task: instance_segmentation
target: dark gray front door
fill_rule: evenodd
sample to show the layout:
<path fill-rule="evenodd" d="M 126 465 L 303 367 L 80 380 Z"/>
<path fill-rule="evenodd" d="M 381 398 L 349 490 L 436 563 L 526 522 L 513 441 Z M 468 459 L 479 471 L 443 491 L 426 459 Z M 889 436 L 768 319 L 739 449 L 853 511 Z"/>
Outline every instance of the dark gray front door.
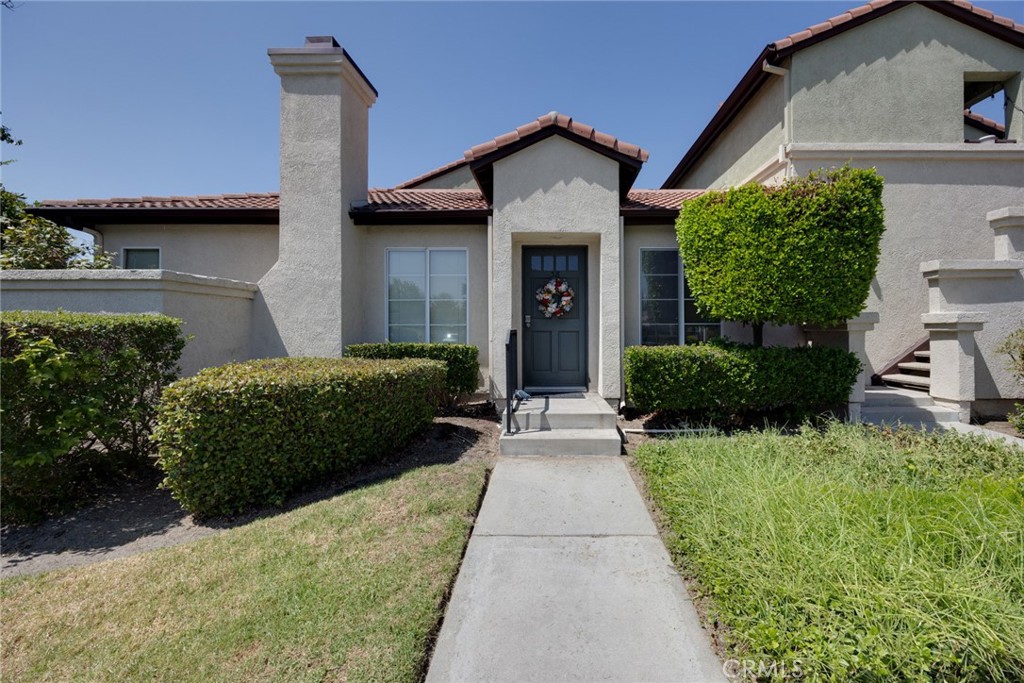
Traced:
<path fill-rule="evenodd" d="M 586 329 L 586 247 L 523 247 L 523 385 L 528 388 L 587 388 Z M 555 277 L 566 281 L 573 291 L 572 308 L 563 315 L 546 317 L 536 294 Z"/>

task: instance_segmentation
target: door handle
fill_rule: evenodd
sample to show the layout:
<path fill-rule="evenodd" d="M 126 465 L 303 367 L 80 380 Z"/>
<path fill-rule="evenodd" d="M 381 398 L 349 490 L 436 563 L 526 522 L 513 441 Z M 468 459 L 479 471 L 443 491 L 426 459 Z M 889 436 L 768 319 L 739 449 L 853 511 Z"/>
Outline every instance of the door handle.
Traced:
<path fill-rule="evenodd" d="M 531 315 L 525 315 L 525 325 L 526 329 L 531 327 L 532 319 Z"/>

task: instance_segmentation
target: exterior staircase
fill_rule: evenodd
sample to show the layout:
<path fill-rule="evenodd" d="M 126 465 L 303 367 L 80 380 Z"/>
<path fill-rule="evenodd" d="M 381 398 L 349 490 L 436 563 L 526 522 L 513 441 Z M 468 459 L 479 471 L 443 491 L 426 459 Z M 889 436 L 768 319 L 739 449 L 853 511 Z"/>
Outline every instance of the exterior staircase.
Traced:
<path fill-rule="evenodd" d="M 865 400 L 861 409 L 861 421 L 877 425 L 893 425 L 902 424 L 918 427 L 933 427 L 946 422 L 960 422 L 959 411 L 937 406 L 929 395 L 920 390 L 903 387 L 873 387 L 865 388 Z"/>
<path fill-rule="evenodd" d="M 574 393 L 546 396 L 534 396 L 522 402 L 512 415 L 512 430 L 509 434 L 506 429 L 505 411 L 502 412 L 502 434 L 499 440 L 499 453 L 504 456 L 542 456 L 621 455 L 622 441 L 617 428 L 617 413 L 597 394 Z"/>
<path fill-rule="evenodd" d="M 927 348 L 913 352 L 913 359 L 897 363 L 898 372 L 890 374 L 883 374 L 881 378 L 885 385 L 919 391 L 928 392 L 931 384 L 930 373 L 930 351 Z"/>

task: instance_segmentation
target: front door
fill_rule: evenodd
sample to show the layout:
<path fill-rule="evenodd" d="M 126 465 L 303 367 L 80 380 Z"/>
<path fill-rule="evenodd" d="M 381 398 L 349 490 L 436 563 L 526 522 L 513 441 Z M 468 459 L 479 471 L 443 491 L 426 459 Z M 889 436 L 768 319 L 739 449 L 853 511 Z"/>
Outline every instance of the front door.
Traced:
<path fill-rule="evenodd" d="M 527 391 L 550 390 L 585 390 L 587 386 L 586 329 L 586 247 L 523 247 L 523 383 Z"/>

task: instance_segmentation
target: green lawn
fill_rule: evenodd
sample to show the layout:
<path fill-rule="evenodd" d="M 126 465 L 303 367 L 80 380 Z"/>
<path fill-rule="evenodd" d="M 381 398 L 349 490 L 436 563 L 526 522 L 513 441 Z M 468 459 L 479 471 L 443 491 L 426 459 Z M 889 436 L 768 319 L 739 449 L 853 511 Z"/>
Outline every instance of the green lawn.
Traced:
<path fill-rule="evenodd" d="M 190 544 L 71 570 L 2 581 L 0 597 L 3 618 L 2 671 L 4 680 L 160 681 L 197 682 L 262 680 L 303 681 L 341 680 L 414 681 L 424 667 L 429 635 L 440 619 L 441 599 L 457 570 L 484 482 L 485 466 L 469 462 L 419 468 L 394 478 Z"/>
<path fill-rule="evenodd" d="M 821 434 L 808 429 L 795 437 L 771 433 L 700 437 L 644 445 L 635 458 L 668 528 L 669 544 L 684 573 L 694 578 L 709 599 L 710 618 L 718 620 L 731 655 L 776 666 L 776 672 L 798 663 L 804 680 L 876 681 L 1024 681 L 1024 450 L 955 435 L 929 436 L 909 430 L 893 433 L 835 424 Z"/>

